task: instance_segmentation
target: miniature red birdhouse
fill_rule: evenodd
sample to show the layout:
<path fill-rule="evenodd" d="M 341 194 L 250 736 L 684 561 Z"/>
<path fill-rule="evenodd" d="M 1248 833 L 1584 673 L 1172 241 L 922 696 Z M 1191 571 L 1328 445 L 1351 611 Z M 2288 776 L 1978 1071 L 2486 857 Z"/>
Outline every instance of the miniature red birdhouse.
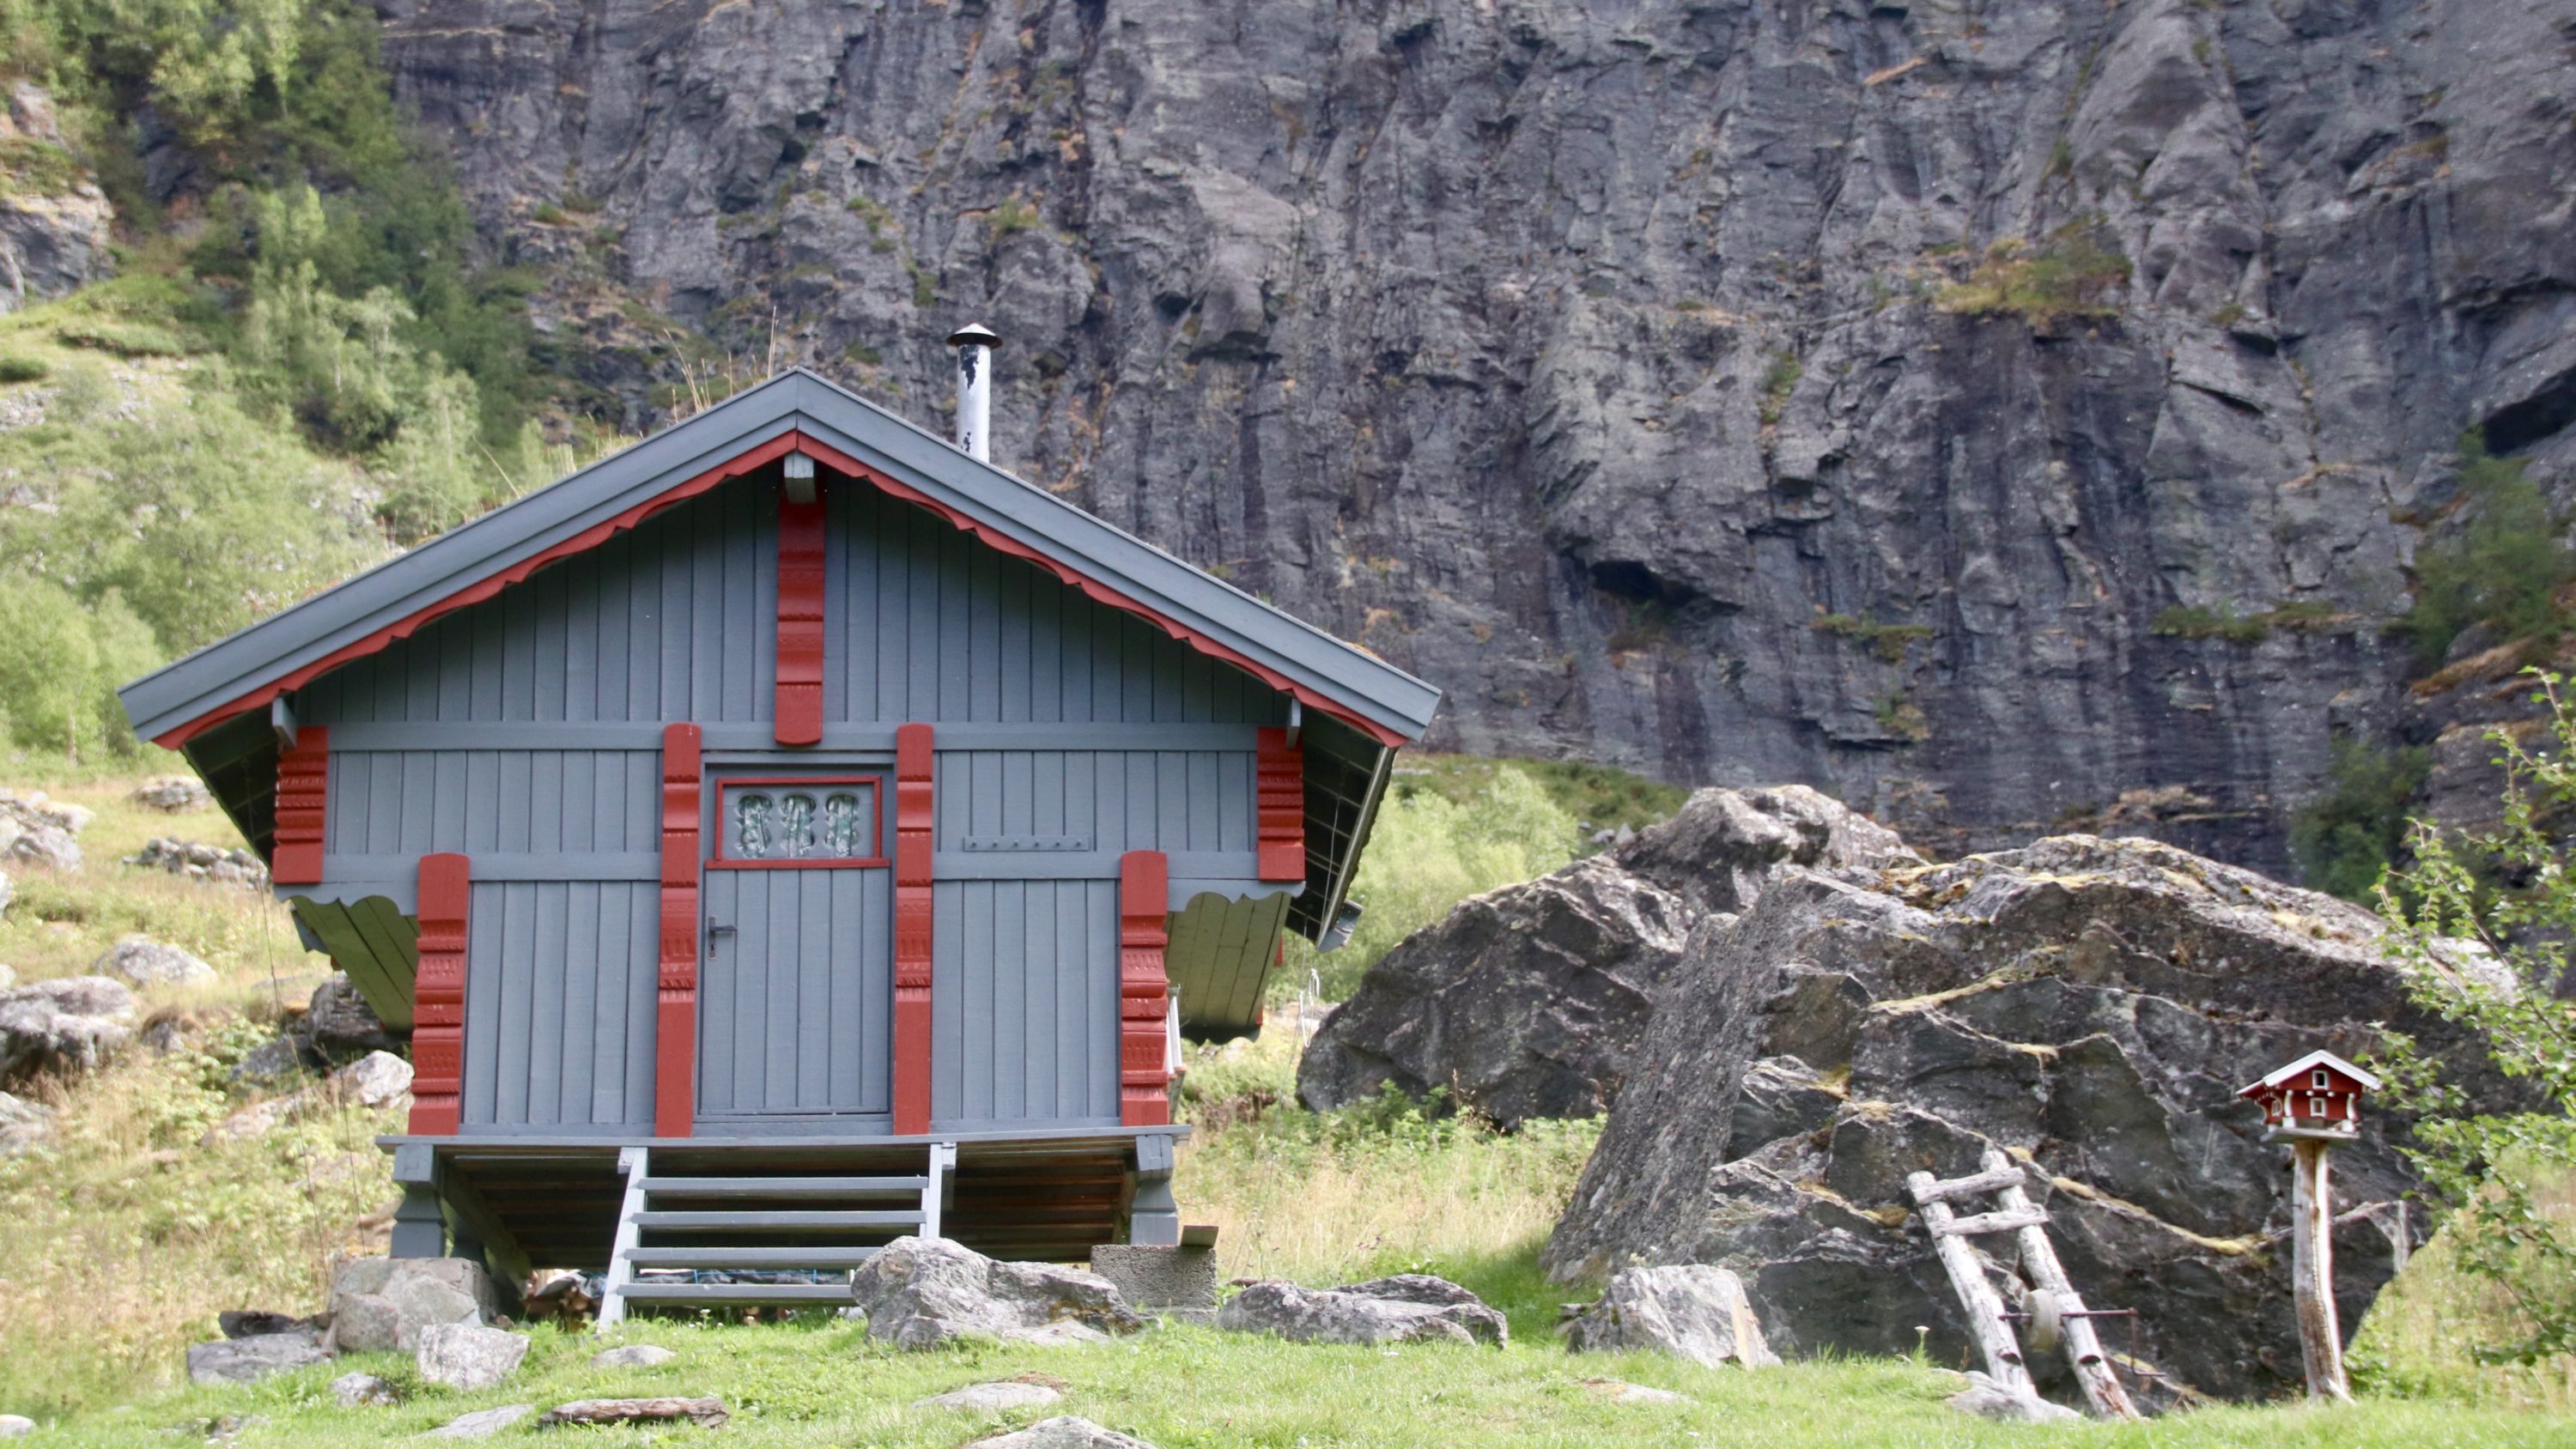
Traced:
<path fill-rule="evenodd" d="M 2352 1135 L 2357 1132 L 2359 1102 L 2365 1092 L 2381 1087 L 2380 1079 L 2332 1053 L 2320 1049 L 2286 1065 L 2241 1090 L 2239 1096 L 2262 1104 L 2267 1128 Z"/>

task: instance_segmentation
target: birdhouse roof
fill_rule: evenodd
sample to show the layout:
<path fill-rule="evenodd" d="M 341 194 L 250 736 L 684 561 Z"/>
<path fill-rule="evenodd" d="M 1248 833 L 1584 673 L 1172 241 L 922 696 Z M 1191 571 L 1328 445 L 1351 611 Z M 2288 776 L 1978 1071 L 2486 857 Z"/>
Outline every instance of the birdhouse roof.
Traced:
<path fill-rule="evenodd" d="M 2287 1064 L 2240 1090 L 2239 1096 L 2252 1097 L 2280 1088 L 2315 1068 L 2323 1067 L 2339 1074 L 2366 1090 L 2379 1090 L 2383 1084 L 2376 1076 L 2328 1051 L 2318 1050 Z"/>

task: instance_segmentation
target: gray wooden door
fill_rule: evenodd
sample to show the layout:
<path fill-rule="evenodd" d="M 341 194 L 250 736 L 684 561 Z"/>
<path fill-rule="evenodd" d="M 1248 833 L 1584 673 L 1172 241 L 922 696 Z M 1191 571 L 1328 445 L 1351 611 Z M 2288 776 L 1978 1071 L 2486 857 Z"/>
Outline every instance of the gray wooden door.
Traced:
<path fill-rule="evenodd" d="M 781 847 L 774 822 L 751 852 L 770 858 L 743 860 L 745 838 L 732 816 L 747 793 L 755 808 L 803 793 L 808 787 L 773 779 L 746 786 L 722 782 L 717 801 L 719 839 L 705 874 L 697 1116 L 711 1127 L 733 1119 L 745 1130 L 882 1130 L 891 1106 L 892 872 L 874 860 L 852 865 L 853 857 L 874 856 L 872 817 L 859 841 L 823 842 L 819 827 Z"/>

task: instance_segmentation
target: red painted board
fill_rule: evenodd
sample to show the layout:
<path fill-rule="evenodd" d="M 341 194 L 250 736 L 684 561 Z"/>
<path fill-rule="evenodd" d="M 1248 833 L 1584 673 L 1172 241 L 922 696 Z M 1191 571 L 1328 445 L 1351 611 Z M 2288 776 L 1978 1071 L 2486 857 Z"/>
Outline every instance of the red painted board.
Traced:
<path fill-rule="evenodd" d="M 693 1135 L 695 1043 L 697 1008 L 702 757 L 702 730 L 696 724 L 676 723 L 665 727 L 662 757 L 662 857 L 655 1055 L 655 1136 L 686 1137 Z"/>
<path fill-rule="evenodd" d="M 296 747 L 282 751 L 278 759 L 275 827 L 271 852 L 271 878 L 278 885 L 308 885 L 322 882 L 328 799 L 328 728 L 308 726 L 298 730 Z"/>
<path fill-rule="evenodd" d="M 819 496 L 811 503 L 794 503 L 781 493 L 777 537 L 777 609 L 775 663 L 774 736 L 780 745 L 809 746 L 821 742 L 823 722 L 822 678 L 825 647 L 825 505 Z"/>
<path fill-rule="evenodd" d="M 1265 881 L 1302 881 L 1306 875 L 1302 762 L 1302 746 L 1290 743 L 1285 728 L 1263 728 L 1257 732 L 1256 778 L 1257 858 L 1258 878 Z"/>
<path fill-rule="evenodd" d="M 461 1077 L 471 889 L 471 863 L 465 854 L 443 853 L 422 856 L 418 868 L 416 914 L 419 925 L 415 987 L 413 1050 L 414 1077 L 409 1129 L 413 1135 L 453 1136 L 461 1118 Z"/>
<path fill-rule="evenodd" d="M 1119 903 L 1120 937 L 1120 1113 L 1122 1127 L 1164 1126 L 1170 1122 L 1166 1060 L 1166 1025 L 1169 1001 L 1165 957 L 1168 940 L 1169 888 L 1168 858 L 1161 851 L 1131 851 L 1121 856 Z"/>
<path fill-rule="evenodd" d="M 897 731 L 896 770 L 896 840 L 894 854 L 894 949 L 895 995 L 893 1027 L 893 1130 L 900 1135 L 928 1132 L 931 1116 L 932 997 L 934 897 L 932 855 L 934 824 L 934 734 L 930 724 L 910 722 Z"/>

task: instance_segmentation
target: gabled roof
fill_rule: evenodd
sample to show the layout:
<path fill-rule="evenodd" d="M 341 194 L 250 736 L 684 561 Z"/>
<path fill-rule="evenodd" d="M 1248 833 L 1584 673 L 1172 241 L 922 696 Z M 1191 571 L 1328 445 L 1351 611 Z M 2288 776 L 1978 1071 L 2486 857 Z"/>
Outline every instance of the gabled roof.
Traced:
<path fill-rule="evenodd" d="M 2376 1076 L 2328 1051 L 2317 1050 L 2278 1069 L 2239 1091 L 2240 1097 L 2250 1097 L 2267 1091 L 2278 1090 L 2293 1079 L 2301 1076 L 2318 1067 L 2324 1067 L 2347 1077 L 2367 1090 L 2381 1090 L 2383 1083 Z"/>
<path fill-rule="evenodd" d="M 596 545 L 655 511 L 793 450 L 938 513 L 999 550 L 1032 560 L 1102 602 L 1148 619 L 1194 647 L 1230 662 L 1389 747 L 1420 738 L 1440 698 L 1436 688 L 959 449 L 812 373 L 798 367 L 125 686 L 120 696 L 136 731 L 169 747 L 296 688 L 343 662 L 379 650 L 446 612 L 489 597 L 548 562 Z"/>

